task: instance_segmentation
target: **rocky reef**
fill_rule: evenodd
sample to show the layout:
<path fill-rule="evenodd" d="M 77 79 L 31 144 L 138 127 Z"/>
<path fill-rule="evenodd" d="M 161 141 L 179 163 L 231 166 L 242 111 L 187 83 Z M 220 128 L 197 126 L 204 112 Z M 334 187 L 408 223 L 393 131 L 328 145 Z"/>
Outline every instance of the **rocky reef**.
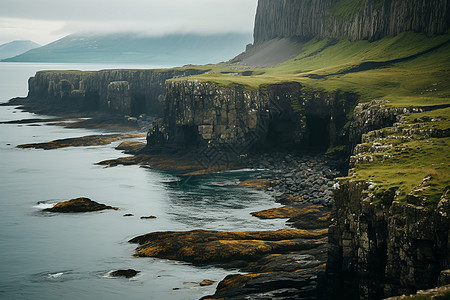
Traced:
<path fill-rule="evenodd" d="M 316 37 L 324 37 L 337 38 L 346 37 L 352 40 L 359 40 L 363 39 L 374 40 L 387 36 L 393 36 L 405 31 L 421 32 L 430 35 L 445 33 L 449 27 L 449 3 L 445 0 L 398 0 L 394 1 L 388 0 L 285 0 L 281 1 L 259 0 L 255 23 L 254 34 L 255 44 L 259 44 L 275 38 L 292 37 L 296 36 L 309 38 Z"/>
<path fill-rule="evenodd" d="M 76 111 L 103 111 L 116 112 L 127 115 L 136 116 L 143 114 L 155 117 L 160 117 L 163 111 L 164 104 L 165 80 L 173 78 L 199 74 L 205 71 L 191 69 L 167 69 L 163 70 L 105 70 L 96 72 L 82 71 L 45 71 L 37 72 L 35 76 L 29 79 L 29 92 L 27 98 L 33 101 L 50 105 L 53 109 Z"/>

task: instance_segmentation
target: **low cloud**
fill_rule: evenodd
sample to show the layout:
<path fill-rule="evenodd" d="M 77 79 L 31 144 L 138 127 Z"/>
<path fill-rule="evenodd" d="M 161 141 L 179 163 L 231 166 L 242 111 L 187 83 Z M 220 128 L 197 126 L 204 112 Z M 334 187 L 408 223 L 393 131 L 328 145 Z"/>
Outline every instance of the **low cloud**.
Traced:
<path fill-rule="evenodd" d="M 25 35 L 39 43 L 47 43 L 71 33 L 83 31 L 100 32 L 118 32 L 131 31 L 140 32 L 148 35 L 157 36 L 174 33 L 186 33 L 209 34 L 215 33 L 238 32 L 252 32 L 257 0 L 172 0 L 168 1 L 154 0 L 134 0 L 122 1 L 100 0 L 84 0 L 72 1 L 50 0 L 31 1 L 25 0 L 6 0 L 0 11 L 0 41 L 17 34 L 23 40 Z"/>

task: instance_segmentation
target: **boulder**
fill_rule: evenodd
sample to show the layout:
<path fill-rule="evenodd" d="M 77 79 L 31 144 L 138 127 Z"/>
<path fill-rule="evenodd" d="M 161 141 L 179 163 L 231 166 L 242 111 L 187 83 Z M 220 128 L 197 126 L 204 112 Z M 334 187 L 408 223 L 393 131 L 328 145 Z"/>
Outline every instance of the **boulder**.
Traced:
<path fill-rule="evenodd" d="M 88 212 L 106 210 L 118 210 L 118 208 L 109 206 L 95 202 L 88 198 L 77 198 L 67 201 L 58 203 L 53 208 L 44 209 L 44 211 L 52 212 L 65 213 L 73 213 Z"/>
<path fill-rule="evenodd" d="M 137 271 L 133 269 L 128 269 L 126 270 L 120 270 L 112 271 L 109 275 L 112 277 L 120 277 L 131 278 L 136 276 L 141 271 Z"/>

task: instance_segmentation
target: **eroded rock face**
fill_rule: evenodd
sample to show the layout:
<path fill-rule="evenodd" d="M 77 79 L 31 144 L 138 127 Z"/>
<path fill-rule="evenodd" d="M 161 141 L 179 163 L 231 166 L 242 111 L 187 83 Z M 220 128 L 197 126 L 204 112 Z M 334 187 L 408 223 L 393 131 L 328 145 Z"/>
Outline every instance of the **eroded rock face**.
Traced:
<path fill-rule="evenodd" d="M 205 71 L 190 69 L 181 71 L 172 69 L 173 70 L 106 70 L 95 72 L 67 71 L 47 71 L 37 72 L 35 76 L 29 79 L 29 88 L 28 99 L 47 103 L 55 108 L 76 111 L 84 110 L 91 111 L 108 111 L 137 116 L 144 113 L 150 116 L 162 117 L 164 105 L 165 81 L 170 78 L 199 74 Z"/>
<path fill-rule="evenodd" d="M 405 31 L 423 32 L 429 35 L 444 34 L 449 27 L 449 2 L 445 0 L 398 0 L 394 1 L 376 0 L 355 1 L 325 0 L 287 0 L 281 1 L 259 0 L 254 29 L 255 45 L 272 39 L 297 36 L 304 37 L 329 37 L 334 38 L 347 37 L 351 40 L 359 40 L 363 39 L 374 40 L 387 36 L 396 35 Z"/>
<path fill-rule="evenodd" d="M 345 135 L 342 131 L 347 120 L 346 116 L 353 108 L 359 98 L 355 94 L 335 92 L 318 92 L 304 91 L 300 83 L 289 83 L 264 86 L 257 89 L 248 89 L 241 86 L 223 87 L 213 83 L 194 80 L 178 80 L 167 82 L 165 117 L 149 133 L 147 139 L 149 149 L 164 145 L 172 148 L 185 149 L 190 147 L 206 149 L 226 149 L 236 155 L 241 155 L 253 150 L 262 151 L 278 150 L 325 149 L 345 139 Z"/>
<path fill-rule="evenodd" d="M 43 211 L 62 213 L 70 213 L 91 212 L 95 211 L 108 210 L 110 209 L 115 210 L 119 209 L 117 208 L 98 203 L 87 198 L 77 198 L 64 202 L 59 203 L 52 207 Z"/>
<path fill-rule="evenodd" d="M 418 204 L 394 202 L 374 205 L 371 195 L 367 193 L 368 183 L 350 181 L 341 185 L 340 189 L 335 192 L 335 210 L 330 228 L 330 248 L 328 266 L 330 272 L 336 272 L 349 275 L 358 281 L 360 296 L 364 298 L 379 298 L 406 293 L 414 293 L 418 289 L 427 289 L 437 285 L 440 270 L 449 268 L 449 249 L 450 225 L 448 199 L 446 194 L 442 197 L 437 209 L 428 209 Z M 362 278 L 371 278 L 366 281 Z"/>
<path fill-rule="evenodd" d="M 349 143 L 348 143 L 347 147 L 354 149 L 355 147 L 361 147 L 359 143 L 367 141 L 362 141 L 363 134 L 367 134 L 366 138 L 373 137 L 377 134 L 376 129 L 392 126 L 398 119 L 401 114 L 405 114 L 421 112 L 422 108 L 410 107 L 396 107 L 388 105 L 385 101 L 379 100 L 374 100 L 370 102 L 358 104 L 354 109 L 353 114 L 353 118 L 350 123 L 349 127 L 348 138 Z M 354 150 L 358 152 L 358 148 Z"/>

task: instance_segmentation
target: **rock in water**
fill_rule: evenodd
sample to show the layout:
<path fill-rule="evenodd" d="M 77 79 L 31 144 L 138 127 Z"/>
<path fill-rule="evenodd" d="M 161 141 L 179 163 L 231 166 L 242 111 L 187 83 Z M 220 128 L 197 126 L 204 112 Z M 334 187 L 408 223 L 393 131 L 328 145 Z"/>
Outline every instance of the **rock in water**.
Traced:
<path fill-rule="evenodd" d="M 117 270 L 110 273 L 110 276 L 115 277 L 120 277 L 131 278 L 136 276 L 140 271 L 138 271 L 131 269 L 127 269 L 129 270 Z"/>
<path fill-rule="evenodd" d="M 207 279 L 204 280 L 199 283 L 200 286 L 209 286 L 214 284 L 215 282 L 215 281 Z"/>
<path fill-rule="evenodd" d="M 158 217 L 154 216 L 143 216 L 139 219 L 143 220 L 150 219 L 155 219 Z"/>
<path fill-rule="evenodd" d="M 110 209 L 117 210 L 118 208 L 113 207 L 98 203 L 87 198 L 77 198 L 67 201 L 58 203 L 53 208 L 44 209 L 44 211 L 64 213 L 71 213 L 88 212 L 105 210 Z"/>

